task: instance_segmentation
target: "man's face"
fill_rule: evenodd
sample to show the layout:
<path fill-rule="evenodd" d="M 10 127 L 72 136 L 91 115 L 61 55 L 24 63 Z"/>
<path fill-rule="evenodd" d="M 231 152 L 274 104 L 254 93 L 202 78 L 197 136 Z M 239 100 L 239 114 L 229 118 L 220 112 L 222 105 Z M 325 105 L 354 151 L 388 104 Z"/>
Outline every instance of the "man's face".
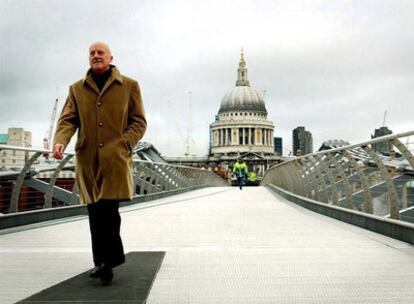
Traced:
<path fill-rule="evenodd" d="M 112 61 L 112 56 L 109 49 L 106 45 L 100 43 L 96 43 L 91 46 L 89 50 L 89 63 L 92 70 L 96 73 L 102 73 L 109 69 L 110 64 Z"/>

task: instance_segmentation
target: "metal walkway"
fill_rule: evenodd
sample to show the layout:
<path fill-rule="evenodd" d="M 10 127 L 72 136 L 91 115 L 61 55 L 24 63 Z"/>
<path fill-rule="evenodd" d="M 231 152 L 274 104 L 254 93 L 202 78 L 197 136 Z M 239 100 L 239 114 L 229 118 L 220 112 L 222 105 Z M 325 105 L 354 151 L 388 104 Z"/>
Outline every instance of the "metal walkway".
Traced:
<path fill-rule="evenodd" d="M 245 188 L 241 191 L 236 188 L 214 187 L 195 191 L 147 203 L 122 208 L 122 236 L 126 252 L 137 251 L 165 251 L 166 255 L 151 290 L 147 303 L 386 303 L 412 303 L 414 296 L 414 246 L 316 214 L 293 204 L 262 187 Z M 91 267 L 91 260 L 88 222 L 84 216 L 59 221 L 23 227 L 0 236 L 0 303 L 13 303 L 85 271 Z"/>

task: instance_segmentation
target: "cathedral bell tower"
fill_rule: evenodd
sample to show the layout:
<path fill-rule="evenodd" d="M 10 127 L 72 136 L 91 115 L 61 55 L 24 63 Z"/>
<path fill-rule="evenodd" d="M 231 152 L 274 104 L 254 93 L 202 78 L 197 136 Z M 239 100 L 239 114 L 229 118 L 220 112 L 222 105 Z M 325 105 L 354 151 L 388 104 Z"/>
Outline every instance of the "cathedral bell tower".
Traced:
<path fill-rule="evenodd" d="M 238 78 L 236 82 L 236 86 L 249 86 L 249 81 L 247 75 L 248 71 L 246 67 L 246 63 L 244 59 L 244 56 L 243 49 L 241 49 L 241 58 L 239 63 L 238 74 Z"/>

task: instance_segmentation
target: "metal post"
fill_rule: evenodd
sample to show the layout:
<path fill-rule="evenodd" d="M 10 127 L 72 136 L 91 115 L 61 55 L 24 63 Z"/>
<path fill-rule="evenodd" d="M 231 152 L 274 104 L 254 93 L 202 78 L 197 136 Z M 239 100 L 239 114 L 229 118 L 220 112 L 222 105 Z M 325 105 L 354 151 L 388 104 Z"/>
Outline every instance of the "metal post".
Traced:
<path fill-rule="evenodd" d="M 18 212 L 18 204 L 21 188 L 23 184 L 23 182 L 30 169 L 30 168 L 38 157 L 43 154 L 41 153 L 43 152 L 36 152 L 25 164 L 18 176 L 16 180 L 13 184 L 12 194 L 10 203 L 9 212 L 9 213 L 13 213 Z"/>
<path fill-rule="evenodd" d="M 404 209 L 408 208 L 408 195 L 407 182 L 404 182 L 402 186 L 402 208 Z"/>
<path fill-rule="evenodd" d="M 413 170 L 414 168 L 414 157 L 412 154 L 405 145 L 401 143 L 401 141 L 397 138 L 391 140 L 391 142 L 403 155 L 407 160 L 412 168 Z"/>
<path fill-rule="evenodd" d="M 72 195 L 70 203 L 70 205 L 79 205 L 80 203 L 79 195 L 79 190 L 76 178 L 75 180 L 72 191 Z"/>
<path fill-rule="evenodd" d="M 59 164 L 57 168 L 55 170 L 53 174 L 50 179 L 49 184 L 47 191 L 45 195 L 44 208 L 52 208 L 53 190 L 55 185 L 59 174 L 68 161 L 74 156 L 72 155 L 67 155 Z"/>

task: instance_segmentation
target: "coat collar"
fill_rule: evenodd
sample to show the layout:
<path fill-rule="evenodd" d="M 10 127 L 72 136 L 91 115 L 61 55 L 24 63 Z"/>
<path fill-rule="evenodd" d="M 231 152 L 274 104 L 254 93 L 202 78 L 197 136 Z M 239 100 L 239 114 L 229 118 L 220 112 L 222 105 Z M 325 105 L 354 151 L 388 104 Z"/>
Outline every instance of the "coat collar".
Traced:
<path fill-rule="evenodd" d="M 118 81 L 121 84 L 123 84 L 123 78 L 118 69 L 113 65 L 109 65 L 112 69 L 112 71 L 111 75 L 107 81 L 101 93 L 114 81 Z M 100 94 L 98 89 L 95 83 L 92 78 L 91 74 L 92 70 L 90 68 L 83 79 L 83 83 L 84 87 L 87 84 L 92 88 L 99 94 Z"/>

